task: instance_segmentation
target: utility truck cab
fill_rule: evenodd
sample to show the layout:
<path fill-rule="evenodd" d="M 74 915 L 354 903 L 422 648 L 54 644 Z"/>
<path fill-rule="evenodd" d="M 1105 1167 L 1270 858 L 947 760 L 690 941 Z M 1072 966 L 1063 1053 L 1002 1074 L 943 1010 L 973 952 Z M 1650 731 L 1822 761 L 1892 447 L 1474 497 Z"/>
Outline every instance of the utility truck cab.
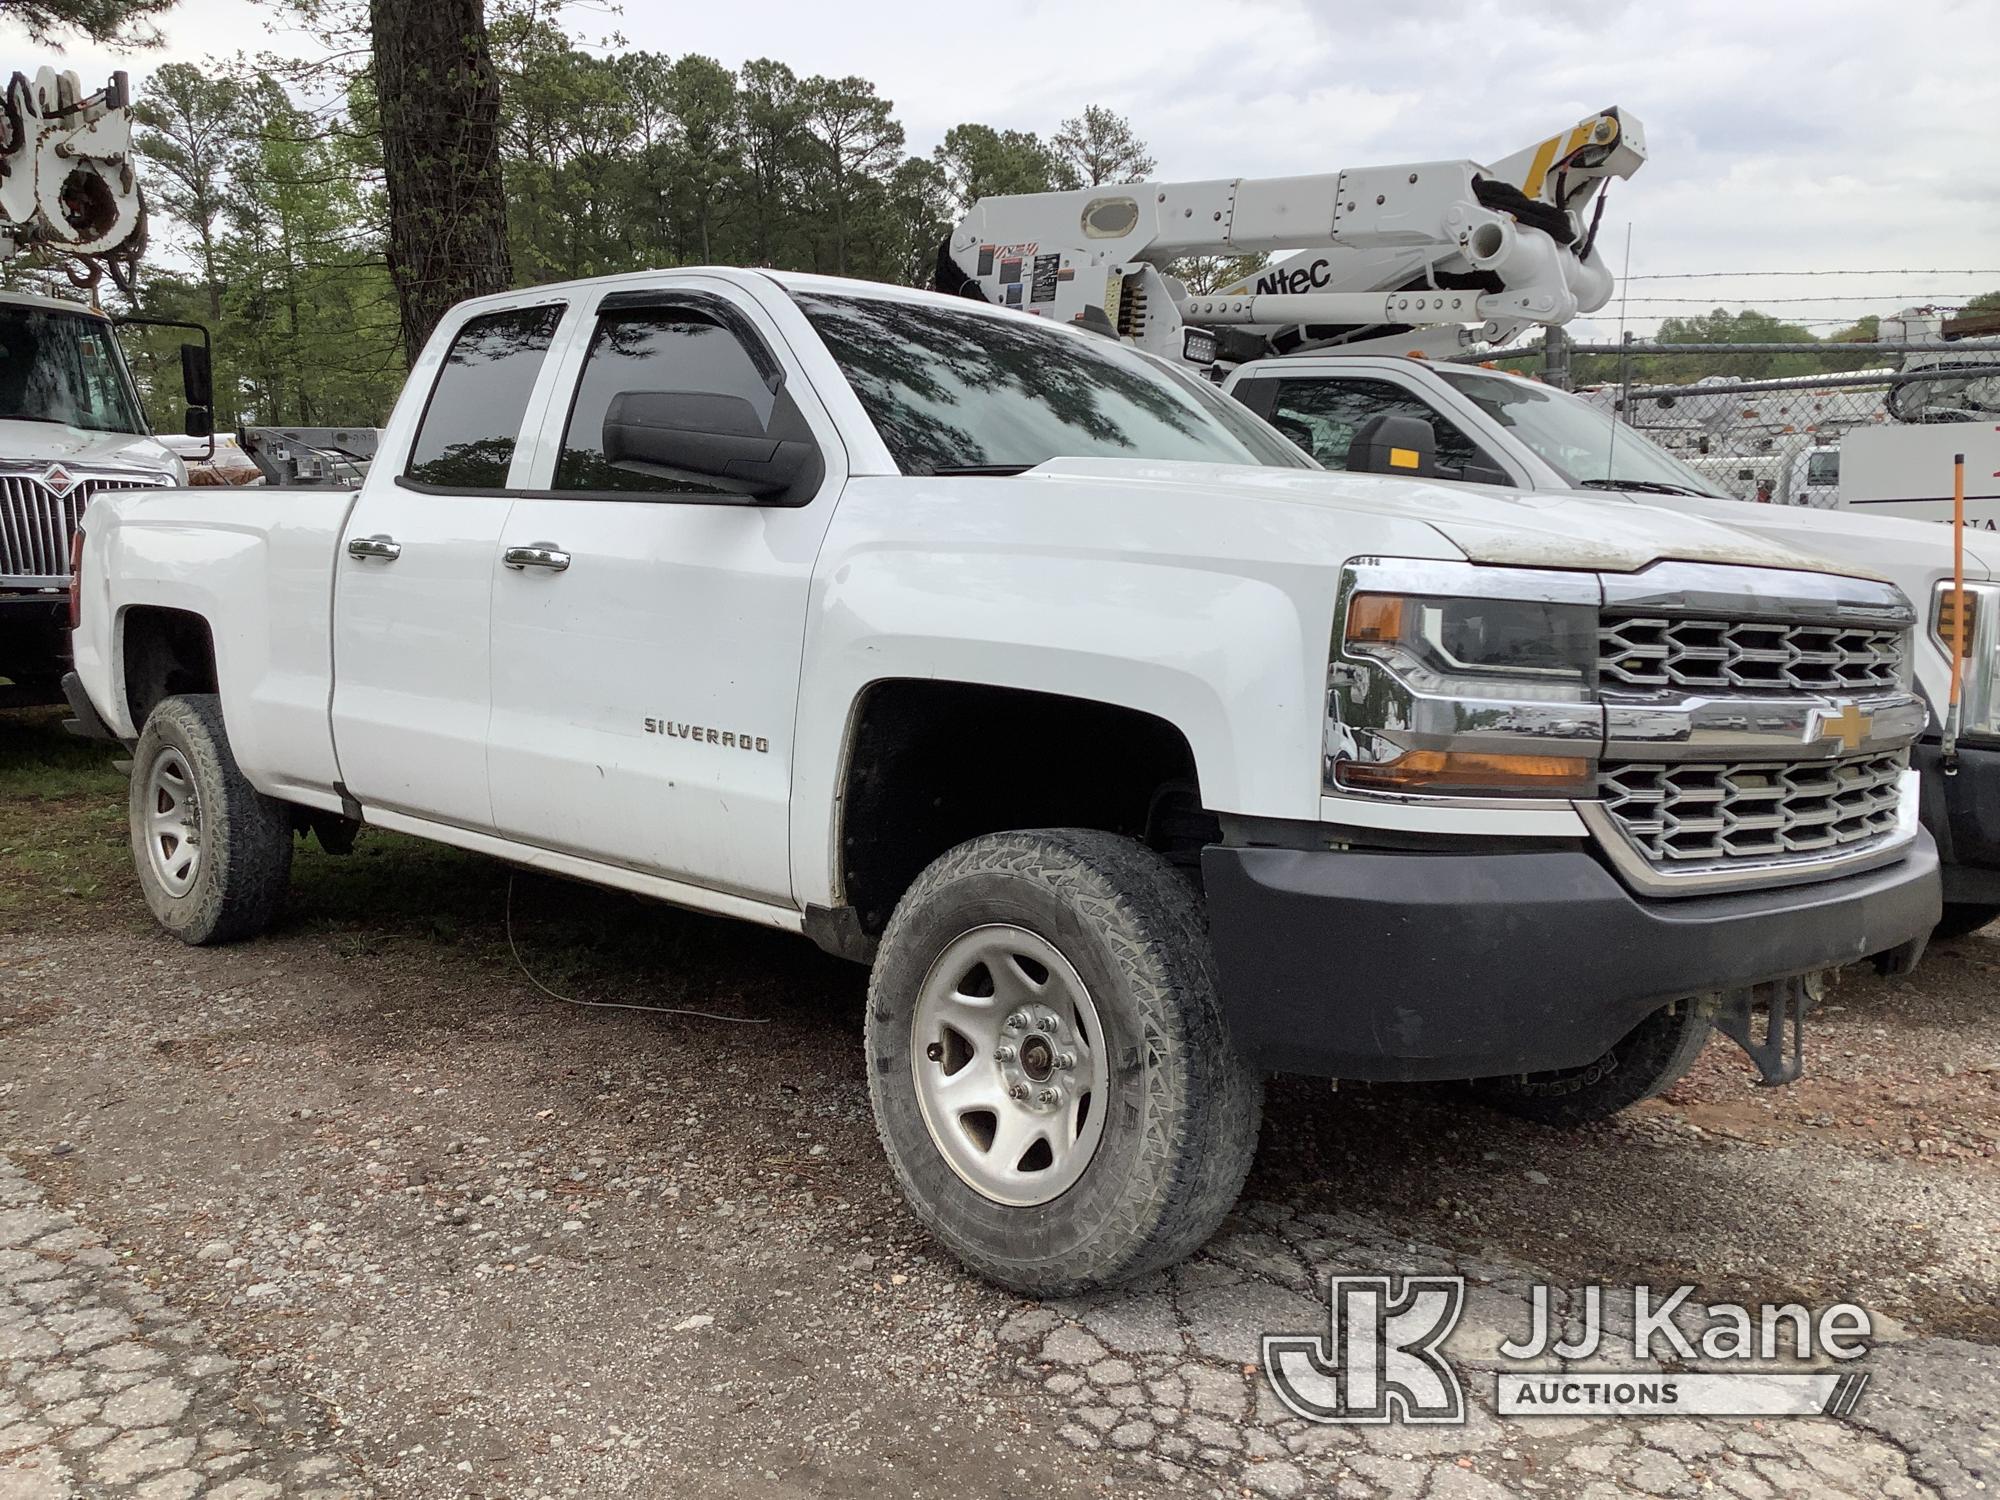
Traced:
<path fill-rule="evenodd" d="M 1668 1085 L 1719 1027 L 1775 1082 L 1797 1074 L 1806 1004 L 1824 970 L 1875 955 L 1911 963 L 1937 915 L 1936 861 L 1907 761 L 1925 714 L 1908 681 L 1917 614 L 1896 587 L 1727 528 L 1641 508 L 1327 471 L 1192 373 L 1114 341 L 959 298 L 825 278 L 699 267 L 542 287 L 455 308 L 420 356 L 360 488 L 113 494 L 85 514 L 72 701 L 80 724 L 132 747 L 131 836 L 140 889 L 164 928 L 189 943 L 252 937 L 279 911 L 296 834 L 342 849 L 361 825 L 394 829 L 794 934 L 872 966 L 862 1057 L 881 1138 L 914 1212 L 969 1264 L 1011 1288 L 1047 1296 L 1142 1275 L 1192 1251 L 1227 1213 L 1254 1155 L 1264 1073 L 1475 1082 L 1487 1101 L 1556 1124 L 1598 1118 Z"/>
<path fill-rule="evenodd" d="M 1945 859 L 1945 935 L 1972 929 L 2000 915 L 2000 584 L 1994 581 L 2000 554 L 1980 533 L 1968 532 L 1965 573 L 1977 618 L 1965 671 L 1965 732 L 1946 775 L 1940 734 L 1951 672 L 1944 623 L 1953 573 L 1950 531 L 1884 516 L 1731 500 L 1709 479 L 1589 401 L 1528 378 L 1493 369 L 1409 357 L 1327 353 L 1251 361 L 1228 373 L 1223 387 L 1329 468 L 1392 472 L 1371 451 L 1355 452 L 1356 435 L 1391 418 L 1422 423 L 1430 445 L 1414 475 L 1449 482 L 1504 485 L 1545 495 L 1578 494 L 1619 506 L 1643 505 L 1749 531 L 1845 566 L 1892 578 L 1922 611 L 1925 622 L 1913 648 L 1916 679 L 1931 708 L 1931 725 L 1916 753 L 1924 777 L 1924 814 Z M 1833 450 L 1801 455 L 1802 464 Z"/>
<path fill-rule="evenodd" d="M 80 514 L 94 498 L 108 489 L 179 484 L 186 480 L 182 461 L 150 433 L 112 321 L 89 306 L 9 291 L 0 295 L 0 671 L 25 697 L 52 698 L 67 657 L 67 600 L 71 545 Z"/>

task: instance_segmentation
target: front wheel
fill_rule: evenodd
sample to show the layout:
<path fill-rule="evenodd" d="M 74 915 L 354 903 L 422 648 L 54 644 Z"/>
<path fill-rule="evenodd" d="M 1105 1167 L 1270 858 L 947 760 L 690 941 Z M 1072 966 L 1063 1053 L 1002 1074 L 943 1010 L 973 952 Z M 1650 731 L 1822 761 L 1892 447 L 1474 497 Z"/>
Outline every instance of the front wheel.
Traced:
<path fill-rule="evenodd" d="M 1693 998 L 1672 1003 L 1648 1017 L 1598 1060 L 1580 1067 L 1549 1072 L 1473 1081 L 1470 1089 L 1477 1099 L 1496 1110 L 1551 1127 L 1573 1127 L 1600 1121 L 1665 1090 L 1689 1070 L 1705 1045 L 1713 1025 L 1709 1014 Z"/>
<path fill-rule="evenodd" d="M 163 929 L 192 945 L 224 943 L 255 935 L 269 925 L 282 904 L 290 874 L 294 840 L 287 806 L 258 792 L 242 774 L 228 745 L 218 697 L 205 694 L 164 698 L 149 715 L 134 752 L 129 807 L 131 839 L 138 880 L 149 906 Z"/>
<path fill-rule="evenodd" d="M 1198 899 L 1169 863 L 1136 842 L 1093 830 L 1059 829 L 989 835 L 955 847 L 923 872 L 899 903 L 883 939 L 871 982 L 866 1032 L 871 1099 L 883 1145 L 913 1211 L 969 1268 L 1019 1293 L 1051 1297 L 1127 1280 L 1181 1259 L 1209 1237 L 1234 1202 L 1255 1153 L 1261 1084 L 1233 1047 L 1219 1007 L 1215 974 Z"/>

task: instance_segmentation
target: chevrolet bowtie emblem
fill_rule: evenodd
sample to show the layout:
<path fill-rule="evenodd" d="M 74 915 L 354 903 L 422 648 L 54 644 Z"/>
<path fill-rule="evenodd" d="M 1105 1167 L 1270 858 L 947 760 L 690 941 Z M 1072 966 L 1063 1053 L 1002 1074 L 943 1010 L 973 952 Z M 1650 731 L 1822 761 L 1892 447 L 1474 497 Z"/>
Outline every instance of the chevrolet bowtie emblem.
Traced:
<path fill-rule="evenodd" d="M 1814 738 L 1837 737 L 1849 753 L 1858 751 L 1872 733 L 1874 725 L 1873 716 L 1860 711 L 1851 703 L 1843 705 L 1838 714 L 1818 713 Z"/>

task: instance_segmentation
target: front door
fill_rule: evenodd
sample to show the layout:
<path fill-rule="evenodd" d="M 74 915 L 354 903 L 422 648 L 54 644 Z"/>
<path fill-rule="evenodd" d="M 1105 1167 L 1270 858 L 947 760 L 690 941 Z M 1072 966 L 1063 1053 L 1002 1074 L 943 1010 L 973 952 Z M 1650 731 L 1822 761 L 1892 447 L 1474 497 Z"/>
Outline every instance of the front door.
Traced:
<path fill-rule="evenodd" d="M 385 809 L 479 831 L 493 828 L 485 762 L 490 700 L 491 601 L 517 438 L 563 309 L 544 304 L 473 317 L 454 335 L 419 420 L 408 464 L 400 475 L 371 474 L 355 504 L 335 562 L 333 734 L 343 785 L 367 809 Z"/>
<path fill-rule="evenodd" d="M 783 903 L 791 898 L 788 816 L 796 706 L 810 576 L 846 463 L 832 425 L 792 366 L 777 326 L 754 300 L 730 284 L 691 278 L 656 290 L 606 293 L 566 355 L 544 421 L 544 467 L 507 516 L 493 601 L 493 708 L 489 766 L 495 822 L 502 836 L 744 896 Z M 792 491 L 758 498 L 639 456 L 624 417 L 639 408 L 676 412 L 679 427 L 743 402 L 769 430 L 802 422 L 819 454 Z"/>

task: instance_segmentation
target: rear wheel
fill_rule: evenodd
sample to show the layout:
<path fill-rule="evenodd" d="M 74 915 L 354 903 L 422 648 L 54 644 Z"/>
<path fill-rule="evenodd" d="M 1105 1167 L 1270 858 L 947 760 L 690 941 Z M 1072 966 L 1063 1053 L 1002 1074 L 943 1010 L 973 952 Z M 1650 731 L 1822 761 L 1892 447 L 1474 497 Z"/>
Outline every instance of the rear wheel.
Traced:
<path fill-rule="evenodd" d="M 1940 940 L 1951 940 L 1969 935 L 1987 926 L 2000 916 L 2000 904 L 1980 903 L 1946 903 L 1940 920 L 1934 929 L 1933 936 Z"/>
<path fill-rule="evenodd" d="M 1557 1071 L 1474 1081 L 1470 1089 L 1481 1102 L 1502 1112 L 1552 1127 L 1571 1127 L 1601 1121 L 1668 1088 L 1689 1070 L 1705 1045 L 1712 1028 L 1711 1019 L 1693 999 L 1672 1003 L 1648 1017 L 1602 1057 L 1585 1066 Z"/>
<path fill-rule="evenodd" d="M 997 834 L 973 840 L 942 855 L 903 896 L 884 936 L 872 979 L 866 1032 L 871 1098 L 883 1144 L 914 1212 L 970 1268 L 1007 1287 L 1036 1296 L 1060 1295 L 1129 1279 L 1179 1260 L 1207 1239 L 1233 1203 L 1254 1155 L 1262 1088 L 1236 1051 L 1223 1023 L 1199 900 L 1165 860 L 1136 842 L 1097 831 L 1068 829 Z"/>
<path fill-rule="evenodd" d="M 217 696 L 205 694 L 166 697 L 150 713 L 134 752 L 129 810 L 132 847 L 138 880 L 155 917 L 168 932 L 192 945 L 223 943 L 254 935 L 268 926 L 282 904 L 289 878 L 294 843 L 287 806 L 258 792 L 242 774 L 229 748 Z"/>

